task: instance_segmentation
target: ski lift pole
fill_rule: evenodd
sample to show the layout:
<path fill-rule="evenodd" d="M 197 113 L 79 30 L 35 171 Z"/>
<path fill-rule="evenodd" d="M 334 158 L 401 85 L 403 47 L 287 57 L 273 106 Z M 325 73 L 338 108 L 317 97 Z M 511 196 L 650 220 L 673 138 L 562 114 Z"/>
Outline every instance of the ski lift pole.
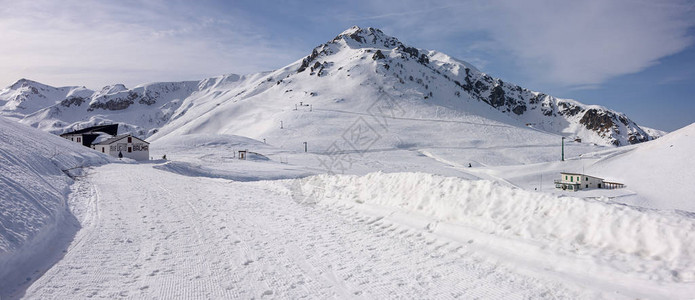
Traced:
<path fill-rule="evenodd" d="M 562 144 L 561 157 L 561 161 L 564 161 L 564 142 L 565 138 L 563 135 L 562 140 Z"/>

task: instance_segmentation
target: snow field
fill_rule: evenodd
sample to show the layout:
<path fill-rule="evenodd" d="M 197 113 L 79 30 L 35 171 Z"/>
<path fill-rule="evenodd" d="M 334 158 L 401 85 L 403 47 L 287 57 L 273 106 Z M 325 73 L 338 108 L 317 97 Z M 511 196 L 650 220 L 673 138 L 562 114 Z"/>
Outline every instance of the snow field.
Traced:
<path fill-rule="evenodd" d="M 324 175 L 277 181 L 268 180 L 303 177 L 322 171 L 311 167 L 321 154 L 299 153 L 239 136 L 194 134 L 160 139 L 152 143 L 154 158 L 166 154 L 170 161 L 159 160 L 144 164 L 113 164 L 97 168 L 73 185 L 68 202 L 72 219 L 57 228 L 69 232 L 58 253 L 64 257 L 51 268 L 32 268 L 45 273 L 24 292 L 28 283 L 5 295 L 53 299 L 76 297 L 282 298 L 401 298 L 478 298 L 511 299 L 526 298 L 687 298 L 693 291 L 693 221 L 687 213 L 644 209 L 610 203 L 610 199 L 591 200 L 525 191 L 514 187 L 516 182 L 504 180 L 508 175 L 485 166 L 466 167 L 466 149 L 377 149 L 364 154 L 350 170 L 360 176 Z M 512 152 L 525 152 L 532 162 L 553 154 L 549 147 L 508 148 L 492 147 L 487 150 L 514 158 Z M 237 160 L 232 151 L 246 149 L 267 155 L 271 160 Z M 421 170 L 496 180 L 471 180 L 412 172 Z M 402 173 L 367 173 L 382 168 Z M 607 155 L 591 155 L 589 161 L 594 162 Z M 577 145 L 574 151 L 590 150 Z M 82 228 L 77 232 L 75 217 Z"/>
<path fill-rule="evenodd" d="M 301 198 L 316 202 L 327 200 L 331 203 L 362 203 L 379 205 L 417 213 L 441 222 L 447 222 L 472 228 L 478 231 L 508 238 L 528 240 L 540 247 L 545 247 L 573 256 L 589 256 L 601 263 L 642 278 L 667 282 L 691 282 L 695 280 L 695 230 L 695 219 L 689 214 L 670 211 L 659 211 L 609 203 L 602 200 L 592 200 L 570 197 L 560 197 L 549 194 L 532 192 L 505 186 L 486 180 L 473 181 L 420 173 L 404 173 L 386 174 L 378 172 L 363 176 L 345 175 L 319 175 L 297 180 L 295 192 Z"/>

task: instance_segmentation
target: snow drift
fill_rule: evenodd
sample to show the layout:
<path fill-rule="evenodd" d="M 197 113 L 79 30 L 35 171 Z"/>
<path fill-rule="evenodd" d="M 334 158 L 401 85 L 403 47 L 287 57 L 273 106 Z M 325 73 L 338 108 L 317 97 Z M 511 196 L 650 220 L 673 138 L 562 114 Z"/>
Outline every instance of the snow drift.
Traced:
<path fill-rule="evenodd" d="M 600 201 L 569 197 L 562 197 L 502 186 L 492 181 L 473 181 L 420 173 L 400 173 L 386 174 L 378 172 L 363 176 L 341 175 L 318 175 L 295 181 L 302 196 L 319 201 L 325 200 L 374 204 L 422 214 L 437 221 L 457 224 L 482 232 L 508 238 L 525 240 L 546 247 L 574 255 L 588 255 L 606 264 L 651 278 L 655 276 L 664 280 L 679 282 L 695 281 L 695 217 L 691 214 L 643 209 Z"/>
<path fill-rule="evenodd" d="M 69 229 L 61 227 L 65 219 L 70 217 L 70 213 L 67 209 L 66 199 L 73 181 L 65 172 L 79 172 L 79 169 L 67 170 L 77 167 L 107 163 L 109 158 L 81 145 L 0 117 L 0 290 L 5 291 L 6 285 L 21 273 L 18 269 L 28 261 L 45 259 L 43 251 L 52 246 L 55 236 L 68 234 Z"/>

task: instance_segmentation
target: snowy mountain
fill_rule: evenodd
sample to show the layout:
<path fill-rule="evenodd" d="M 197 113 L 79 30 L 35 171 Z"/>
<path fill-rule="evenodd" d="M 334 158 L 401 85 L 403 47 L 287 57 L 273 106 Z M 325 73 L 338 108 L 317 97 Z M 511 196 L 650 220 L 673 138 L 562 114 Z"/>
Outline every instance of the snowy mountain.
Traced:
<path fill-rule="evenodd" d="M 17 118 L 21 118 L 21 122 L 43 130 L 55 133 L 59 133 L 91 126 L 116 122 L 121 123 L 120 131 L 129 132 L 142 136 L 150 135 L 149 130 L 163 126 L 172 118 L 173 113 L 184 99 L 197 89 L 196 82 L 153 83 L 128 89 L 122 84 L 107 86 L 98 91 L 94 91 L 83 87 L 64 87 L 56 88 L 25 79 L 21 80 L 0 92 L 0 103 L 5 103 L 0 109 L 3 114 Z"/>
<path fill-rule="evenodd" d="M 56 88 L 33 81 L 25 79 L 21 79 L 8 87 L 0 91 L 0 103 L 2 112 L 13 112 L 19 115 L 28 115 L 46 107 L 54 105 L 61 99 L 65 99 L 71 91 L 76 91 L 80 89 L 79 87 L 66 87 Z"/>
<path fill-rule="evenodd" d="M 468 98 L 483 102 L 528 126 L 554 133 L 578 137 L 584 140 L 605 144 L 622 145 L 638 143 L 655 138 L 623 114 L 596 105 L 585 105 L 574 100 L 560 99 L 541 93 L 532 91 L 513 84 L 504 82 L 479 71 L 471 65 L 438 52 L 414 48 L 403 44 L 395 38 L 386 35 L 378 29 L 353 27 L 347 30 L 328 43 L 319 46 L 303 60 L 298 72 L 302 72 L 309 68 L 311 73 L 320 77 L 335 71 L 335 64 L 340 64 L 338 52 L 351 48 L 359 60 L 372 58 L 378 66 L 375 71 L 383 76 L 397 79 L 396 88 L 412 90 L 422 95 L 423 99 L 442 105 L 442 101 L 461 101 L 456 98 Z"/>
<path fill-rule="evenodd" d="M 271 129 L 292 119 L 288 114 L 290 109 L 361 113 L 385 113 L 382 108 L 373 106 L 380 100 L 387 99 L 389 117 L 469 122 L 473 120 L 482 124 L 498 122 L 516 127 L 525 127 L 602 145 L 624 145 L 642 142 L 656 138 L 660 132 L 640 127 L 623 114 L 595 105 L 585 105 L 574 100 L 560 99 L 493 78 L 467 63 L 438 52 L 410 47 L 374 28 L 351 27 L 330 41 L 315 48 L 307 57 L 276 71 L 243 76 L 231 75 L 210 78 L 199 81 L 143 84 L 132 89 L 119 85 L 108 86 L 97 92 L 76 86 L 55 88 L 23 79 L 0 92 L 0 112 L 21 119 L 21 122 L 51 132 L 58 133 L 94 125 L 116 122 L 122 124 L 122 130 L 144 137 L 160 137 L 170 132 L 189 133 L 202 129 L 204 133 L 229 133 L 256 137 L 272 135 Z"/>

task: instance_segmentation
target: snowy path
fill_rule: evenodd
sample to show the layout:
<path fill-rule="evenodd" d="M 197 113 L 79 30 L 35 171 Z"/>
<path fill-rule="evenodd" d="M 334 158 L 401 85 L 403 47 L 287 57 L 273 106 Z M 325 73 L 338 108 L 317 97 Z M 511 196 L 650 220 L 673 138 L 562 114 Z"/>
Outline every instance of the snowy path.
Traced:
<path fill-rule="evenodd" d="M 296 204 L 281 184 L 269 182 L 240 183 L 226 180 L 184 176 L 154 169 L 149 165 L 112 164 L 95 169 L 89 177 L 74 186 L 73 210 L 83 226 L 63 259 L 49 270 L 26 291 L 26 298 L 59 299 L 94 297 L 107 298 L 177 298 L 196 299 L 219 298 L 417 298 L 482 298 L 501 299 L 540 298 L 579 298 L 596 296 L 575 287 L 523 275 L 507 265 L 473 252 L 465 245 L 432 237 L 426 231 L 397 225 L 346 207 L 331 207 Z"/>

